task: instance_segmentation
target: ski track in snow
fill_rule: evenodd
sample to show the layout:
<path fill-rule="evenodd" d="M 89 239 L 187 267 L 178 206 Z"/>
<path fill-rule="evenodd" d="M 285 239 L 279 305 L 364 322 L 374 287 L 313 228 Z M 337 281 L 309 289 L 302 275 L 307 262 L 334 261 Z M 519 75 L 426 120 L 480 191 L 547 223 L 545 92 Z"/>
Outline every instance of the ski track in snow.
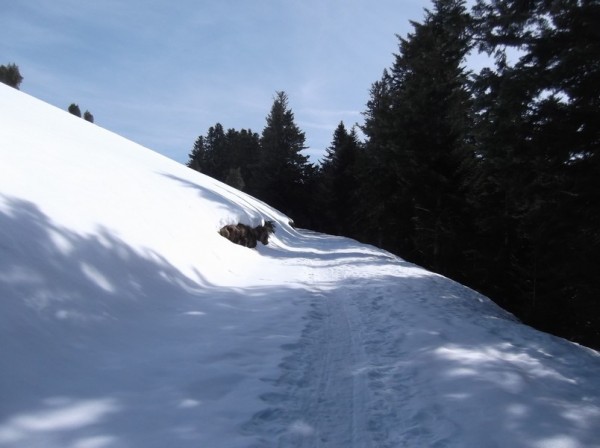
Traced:
<path fill-rule="evenodd" d="M 555 387 L 576 387 L 575 383 L 557 370 L 547 369 L 538 360 L 566 356 L 564 363 L 569 364 L 569 352 L 546 353 L 543 349 L 553 337 L 519 324 L 514 317 L 477 293 L 457 283 L 380 251 L 365 251 L 348 256 L 339 253 L 312 260 L 289 259 L 290 263 L 303 263 L 311 268 L 306 274 L 305 285 L 310 311 L 303 317 L 305 325 L 299 340 L 281 347 L 289 352 L 280 365 L 281 376 L 270 380 L 273 391 L 260 396 L 266 407 L 243 425 L 243 431 L 257 440 L 253 448 L 288 447 L 351 447 L 355 448 L 505 446 L 540 447 L 572 447 L 597 446 L 591 438 L 583 444 L 570 436 L 547 437 L 548 427 L 565 425 L 568 407 L 557 400 L 552 410 L 518 401 L 522 390 L 537 396 L 540 403 L 551 399 Z M 491 393 L 489 403 L 480 403 L 476 397 L 491 388 L 499 391 Z M 312 244 L 326 254 L 328 242 L 319 240 Z M 479 341 L 476 337 L 483 328 L 490 335 Z M 599 415 L 592 404 L 595 400 L 590 397 L 590 416 Z M 536 435 L 540 430 L 539 439 L 526 439 L 527 430 Z M 586 375 L 593 375 L 593 366 L 582 366 Z M 469 418 L 477 418 L 479 427 L 469 427 Z M 597 395 L 592 389 L 581 392 L 584 397 Z M 373 269 L 362 269 L 367 265 L 377 268 L 378 276 L 372 276 Z M 472 388 L 465 387 L 464 377 L 472 379 Z M 465 333 L 447 331 L 462 325 Z M 506 332 L 507 321 L 516 327 Z M 498 427 L 507 427 L 505 435 Z"/>
<path fill-rule="evenodd" d="M 426 433 L 422 433 L 425 420 L 436 420 L 435 412 L 419 413 L 402 412 L 403 405 L 415 387 L 415 373 L 407 368 L 388 368 L 406 354 L 400 351 L 401 333 L 393 332 L 406 325 L 409 313 L 393 307 L 388 299 L 399 292 L 391 289 L 389 281 L 382 281 L 380 286 L 367 278 L 355 264 L 346 264 L 343 257 L 335 254 L 326 258 L 326 262 L 314 262 L 306 286 L 310 294 L 310 312 L 304 317 L 306 325 L 298 342 L 283 346 L 291 352 L 280 365 L 282 375 L 273 382 L 275 391 L 261 397 L 267 407 L 253 416 L 252 420 L 243 426 L 249 434 L 260 434 L 260 440 L 255 447 L 379 447 L 414 446 L 415 440 L 429 441 Z M 360 263 L 379 265 L 383 274 L 398 275 L 401 264 L 423 276 L 435 276 L 384 253 L 367 252 L 359 255 Z M 409 289 L 401 293 L 418 297 L 420 293 Z M 408 440 L 407 445 L 398 445 L 400 439 Z M 389 307 L 389 313 L 383 312 L 382 307 Z M 406 287 L 406 282 L 400 282 L 400 287 Z"/>

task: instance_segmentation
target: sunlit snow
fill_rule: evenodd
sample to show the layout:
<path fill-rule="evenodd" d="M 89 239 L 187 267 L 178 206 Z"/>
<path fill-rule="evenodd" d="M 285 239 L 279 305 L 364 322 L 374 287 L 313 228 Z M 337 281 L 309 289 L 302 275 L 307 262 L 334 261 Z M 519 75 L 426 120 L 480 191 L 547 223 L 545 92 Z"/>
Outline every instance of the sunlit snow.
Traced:
<path fill-rule="evenodd" d="M 600 357 L 597 352 L 529 328 L 476 292 L 378 249 L 348 239 L 293 229 L 288 218 L 264 203 L 83 120 L 0 84 L 0 448 L 329 447 L 502 447 L 559 448 L 600 447 Z M 241 222 L 254 226 L 273 219 L 277 228 L 268 245 L 249 249 L 231 243 L 217 234 L 222 225 Z"/>

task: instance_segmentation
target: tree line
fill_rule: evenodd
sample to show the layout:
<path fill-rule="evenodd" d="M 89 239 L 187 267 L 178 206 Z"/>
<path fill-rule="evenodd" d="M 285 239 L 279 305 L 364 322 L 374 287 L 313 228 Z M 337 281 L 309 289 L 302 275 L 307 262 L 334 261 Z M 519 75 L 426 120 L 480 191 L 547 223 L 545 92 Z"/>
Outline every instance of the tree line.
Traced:
<path fill-rule="evenodd" d="M 464 0 L 434 0 L 421 22 L 411 21 L 413 30 L 404 37 L 398 36 L 398 51 L 392 65 L 372 84 L 359 139 L 358 130 L 340 123 L 320 165 L 311 164 L 303 153 L 305 136 L 295 123 L 285 92 L 278 92 L 261 135 L 248 130 L 226 130 L 218 123 L 196 141 L 187 165 L 244 190 L 288 214 L 300 226 L 351 237 L 378 246 L 481 291 L 526 322 L 538 328 L 595 347 L 600 347 L 600 161 L 600 6 L 597 0 L 478 0 L 469 11 Z M 468 69 L 467 59 L 478 52 L 489 57 L 489 65 L 476 73 Z"/>
<path fill-rule="evenodd" d="M 266 119 L 266 125 L 260 136 L 249 128 L 238 131 L 234 129 L 226 130 L 219 122 L 209 128 L 206 134 L 198 137 L 189 156 L 188 166 L 246 192 L 264 201 L 293 218 L 296 224 L 305 227 L 312 227 L 313 208 L 309 205 L 314 196 L 311 186 L 317 179 L 318 167 L 308 162 L 309 157 L 301 153 L 305 148 L 305 133 L 296 125 L 286 92 L 281 91 L 276 93 L 271 110 Z"/>

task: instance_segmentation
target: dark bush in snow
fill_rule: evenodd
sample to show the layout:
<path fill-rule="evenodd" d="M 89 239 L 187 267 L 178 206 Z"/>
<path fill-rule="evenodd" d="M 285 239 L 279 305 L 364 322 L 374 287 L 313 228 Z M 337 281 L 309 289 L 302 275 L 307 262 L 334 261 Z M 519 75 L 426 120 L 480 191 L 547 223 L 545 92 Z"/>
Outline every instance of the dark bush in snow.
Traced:
<path fill-rule="evenodd" d="M 270 234 L 275 232 L 275 224 L 271 221 L 266 221 L 264 225 L 257 226 L 253 228 L 247 225 L 240 223 L 236 225 L 227 225 L 220 229 L 219 234 L 224 237 L 237 244 L 250 248 L 255 248 L 259 240 L 263 245 L 268 245 L 268 238 Z"/>

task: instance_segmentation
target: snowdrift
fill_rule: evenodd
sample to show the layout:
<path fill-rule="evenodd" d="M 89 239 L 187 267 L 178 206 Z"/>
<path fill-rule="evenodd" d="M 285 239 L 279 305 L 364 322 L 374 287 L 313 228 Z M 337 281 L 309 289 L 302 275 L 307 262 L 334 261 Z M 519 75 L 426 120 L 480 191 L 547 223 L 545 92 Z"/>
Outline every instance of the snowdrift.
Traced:
<path fill-rule="evenodd" d="M 0 84 L 0 447 L 112 448 L 117 447 L 430 447 L 600 447 L 600 357 L 598 353 L 526 327 L 478 293 L 375 248 L 351 240 L 292 229 L 288 218 L 264 203 L 90 123 Z M 254 227 L 272 219 L 277 228 L 268 245 L 250 249 L 232 244 L 217 233 L 223 225 L 243 222 Z"/>

